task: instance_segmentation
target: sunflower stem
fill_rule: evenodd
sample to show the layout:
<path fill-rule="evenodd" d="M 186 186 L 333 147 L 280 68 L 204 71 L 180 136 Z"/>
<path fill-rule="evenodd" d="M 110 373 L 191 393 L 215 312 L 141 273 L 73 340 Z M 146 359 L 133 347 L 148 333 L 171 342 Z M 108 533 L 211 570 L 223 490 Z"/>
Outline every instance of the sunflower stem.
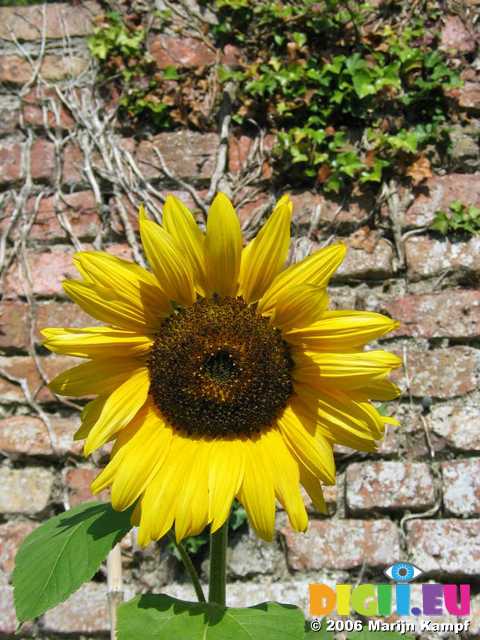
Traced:
<path fill-rule="evenodd" d="M 175 535 L 170 532 L 170 537 L 180 556 L 187 572 L 190 575 L 197 598 L 200 603 L 205 603 L 206 599 L 202 588 L 198 574 L 189 555 L 181 541 L 177 542 Z"/>
<path fill-rule="evenodd" d="M 218 529 L 215 533 L 210 534 L 210 560 L 209 583 L 209 603 L 215 603 L 225 607 L 226 603 L 226 556 L 228 537 L 228 519 L 222 527 Z"/>

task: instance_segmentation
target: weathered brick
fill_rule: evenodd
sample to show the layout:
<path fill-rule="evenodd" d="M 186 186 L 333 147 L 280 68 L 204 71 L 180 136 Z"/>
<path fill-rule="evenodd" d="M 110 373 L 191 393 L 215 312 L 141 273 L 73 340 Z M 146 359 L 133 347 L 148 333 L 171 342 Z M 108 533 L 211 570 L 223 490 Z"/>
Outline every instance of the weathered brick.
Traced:
<path fill-rule="evenodd" d="M 62 56 L 51 54 L 44 55 L 40 69 L 40 75 L 43 80 L 55 82 L 64 80 L 78 76 L 87 69 L 89 62 L 88 57 L 73 56 L 75 55 Z M 24 58 L 17 55 L 3 55 L 0 61 L 0 82 L 18 85 L 24 85 L 32 79 L 34 70 L 29 62 Z"/>
<path fill-rule="evenodd" d="M 273 574 L 284 562 L 283 553 L 275 544 L 263 542 L 257 536 L 250 532 L 249 534 L 240 538 L 228 552 L 227 567 L 228 572 L 232 577 L 241 578 L 245 578 L 249 576 L 261 574 Z"/>
<path fill-rule="evenodd" d="M 22 41 L 28 41 L 41 40 L 43 30 L 47 39 L 62 38 L 66 35 L 71 36 L 84 36 L 93 32 L 93 18 L 102 13 L 100 6 L 95 2 L 88 0 L 79 4 L 61 3 L 49 4 L 44 7 L 40 5 L 16 7 L 0 7 L 0 38 L 8 41 L 16 38 Z"/>
<path fill-rule="evenodd" d="M 469 618 L 470 622 L 470 626 L 468 631 L 465 635 L 470 638 L 480 638 L 480 593 L 471 597 L 471 608 Z"/>
<path fill-rule="evenodd" d="M 32 127 L 42 128 L 46 125 L 50 128 L 70 129 L 74 124 L 74 120 L 71 114 L 66 108 L 60 100 L 55 90 L 39 86 L 35 86 L 26 95 L 22 96 L 22 113 L 25 124 Z"/>
<path fill-rule="evenodd" d="M 34 340 L 38 345 L 44 340 L 39 331 L 46 327 L 80 327 L 95 326 L 101 323 L 88 315 L 76 305 L 70 302 L 38 301 L 35 308 L 35 325 Z M 29 327 L 26 319 L 29 313 L 29 307 L 28 303 L 17 301 L 3 301 L 2 306 L 2 314 L 0 318 L 0 348 L 13 348 L 21 350 L 27 350 L 29 346 Z"/>
<path fill-rule="evenodd" d="M 394 523 L 389 520 L 333 520 L 310 521 L 309 529 L 306 534 L 300 534 L 293 532 L 289 527 L 281 530 L 285 537 L 287 546 L 287 560 L 290 567 L 295 570 L 311 570 L 332 569 L 345 570 L 360 566 L 365 562 L 366 566 L 380 568 L 399 560 L 400 554 L 398 529 Z"/>
<path fill-rule="evenodd" d="M 344 475 L 338 475 L 336 479 L 336 485 L 330 486 L 323 486 L 322 488 L 324 497 L 329 516 L 335 513 L 337 509 L 337 502 L 340 502 L 344 480 Z M 302 496 L 304 501 L 307 512 L 310 514 L 320 515 L 316 509 L 306 491 L 301 487 Z"/>
<path fill-rule="evenodd" d="M 444 404 L 433 406 L 431 416 L 431 427 L 433 432 L 446 440 L 449 445 L 456 449 L 464 451 L 480 451 L 480 412 L 477 405 L 462 403 L 458 405 Z"/>
<path fill-rule="evenodd" d="M 430 351 L 408 351 L 408 364 L 411 394 L 416 397 L 430 396 L 434 398 L 445 399 L 463 395 L 476 389 L 478 385 L 478 354 L 476 350 L 468 347 L 458 346 L 444 349 L 437 349 Z M 402 369 L 396 369 L 392 375 L 392 379 L 400 384 L 401 388 L 406 388 L 406 381 Z"/>
<path fill-rule="evenodd" d="M 11 574 L 14 568 L 14 562 L 16 554 L 25 537 L 33 531 L 38 525 L 32 521 L 24 520 L 12 520 L 0 525 L 0 571 L 3 571 L 7 575 Z"/>
<path fill-rule="evenodd" d="M 100 219 L 98 213 L 98 209 L 93 192 L 89 191 L 81 191 L 63 195 L 63 198 L 47 197 L 39 199 L 35 196 L 28 199 L 25 205 L 24 213 L 27 218 L 34 215 L 36 209 L 35 220 L 29 231 L 28 239 L 51 242 L 53 240 L 70 242 L 70 238 L 60 222 L 59 217 L 63 216 L 74 234 L 80 239 L 94 238 L 97 234 L 100 226 Z M 0 232 L 4 232 L 9 222 L 12 209 L 7 207 L 5 211 L 5 216 L 0 222 Z M 9 236 L 10 240 L 16 240 L 19 236 L 19 224 L 10 229 Z"/>
<path fill-rule="evenodd" d="M 243 135 L 239 136 L 230 136 L 228 143 L 228 168 L 230 172 L 237 173 L 246 167 L 247 162 L 249 155 L 252 150 L 255 140 L 252 136 Z M 266 154 L 272 150 L 276 142 L 276 138 L 272 134 L 268 134 L 264 137 L 263 144 L 263 149 Z M 266 159 L 262 167 L 262 177 L 268 179 L 271 175 L 271 169 Z"/>
<path fill-rule="evenodd" d="M 450 15 L 445 17 L 445 21 L 441 32 L 440 41 L 440 48 L 445 51 L 449 52 L 464 53 L 470 53 L 475 51 L 477 45 L 475 35 L 465 25 L 460 17 L 456 15 Z"/>
<path fill-rule="evenodd" d="M 433 520 L 424 520 L 418 519 L 407 524 L 407 543 L 411 562 L 425 572 L 430 572 L 462 576 L 477 576 L 480 572 L 480 520 L 465 520 L 455 519 Z"/>
<path fill-rule="evenodd" d="M 63 184 L 70 186 L 81 184 L 86 184 L 86 179 L 83 174 L 84 158 L 81 148 L 76 143 L 72 142 L 65 145 L 63 152 L 62 160 L 63 164 L 62 169 L 62 180 Z"/>
<path fill-rule="evenodd" d="M 107 501 L 109 498 L 109 492 L 105 490 L 95 496 L 90 492 L 90 485 L 99 473 L 99 469 L 88 467 L 77 467 L 73 468 L 64 469 L 63 476 L 63 481 L 67 490 L 67 494 L 70 507 L 75 506 L 83 502 L 94 499 Z"/>
<path fill-rule="evenodd" d="M 0 635 L 13 636 L 18 625 L 15 614 L 14 600 L 13 595 L 13 587 L 6 585 L 0 585 Z"/>
<path fill-rule="evenodd" d="M 22 175 L 22 149 L 20 144 L 16 142 L 0 142 L 0 165 L 2 168 L 0 175 L 0 185 L 4 185 L 16 182 L 20 180 Z"/>
<path fill-rule="evenodd" d="M 0 469 L 0 485 L 2 488 L 0 495 L 0 513 L 34 514 L 43 511 L 47 506 L 49 501 L 54 480 L 54 476 L 52 472 L 46 469 L 40 468 L 11 469 L 5 467 Z"/>
<path fill-rule="evenodd" d="M 0 135 L 10 134 L 14 132 L 19 124 L 20 106 L 19 100 L 14 96 L 0 96 Z"/>
<path fill-rule="evenodd" d="M 203 134 L 191 131 L 184 130 L 176 132 L 159 134 L 148 141 L 144 141 L 139 144 L 136 154 L 138 165 L 147 179 L 164 178 L 159 160 L 153 149 L 158 149 L 162 156 L 168 169 L 177 177 L 197 180 L 209 178 L 213 172 L 215 164 L 215 155 L 218 148 L 219 140 L 218 135 L 214 133 Z"/>
<path fill-rule="evenodd" d="M 444 506 L 448 513 L 454 516 L 471 516 L 480 514 L 480 459 L 457 460 L 442 463 L 442 476 L 444 500 Z"/>
<path fill-rule="evenodd" d="M 367 228 L 363 227 L 348 238 L 344 240 L 348 248 L 347 254 L 343 262 L 334 276 L 334 280 L 359 279 L 381 279 L 393 276 L 393 252 L 391 244 L 374 232 L 370 232 Z"/>
<path fill-rule="evenodd" d="M 448 95 L 456 99 L 459 106 L 468 111 L 480 111 L 480 82 L 476 81 L 465 81 L 463 86 L 449 91 Z"/>
<path fill-rule="evenodd" d="M 346 494 L 347 505 L 352 515 L 360 515 L 370 510 L 389 511 L 402 509 L 417 510 L 425 510 L 434 504 L 435 496 L 431 472 L 427 464 L 389 461 L 379 461 L 377 462 L 355 463 L 348 466 L 346 478 L 347 489 Z"/>
<path fill-rule="evenodd" d="M 37 296 L 65 296 L 62 285 L 63 280 L 69 278 L 78 279 L 79 274 L 73 263 L 73 256 L 77 251 L 71 246 L 54 245 L 42 250 L 36 249 L 29 249 L 26 253 L 26 259 L 30 267 L 32 287 L 32 293 Z M 22 265 L 17 262 L 12 265 L 6 276 L 4 294 L 8 300 L 25 294 L 25 282 Z M 105 247 L 105 252 L 127 260 L 131 260 L 131 250 L 128 244 L 119 243 Z M 84 245 L 84 251 L 92 248 L 88 245 Z"/>
<path fill-rule="evenodd" d="M 53 143 L 47 141 L 43 139 L 36 139 L 33 143 L 30 152 L 30 167 L 31 175 L 33 180 L 51 181 L 54 179 L 55 169 L 55 156 Z"/>
<path fill-rule="evenodd" d="M 337 227 L 357 225 L 369 217 L 373 203 L 371 196 L 352 197 L 347 199 L 336 199 L 333 197 L 325 197 L 323 194 L 311 192 L 304 192 L 302 193 L 292 193 L 291 196 L 294 208 L 294 221 L 298 224 L 304 226 L 309 226 L 315 216 L 317 219 L 317 223 L 320 228 L 331 225 Z"/>
<path fill-rule="evenodd" d="M 51 402 L 55 400 L 55 397 L 42 380 L 31 357 L 15 356 L 13 357 L 0 357 L 0 369 L 10 376 L 19 380 L 24 379 L 35 399 L 39 402 Z M 51 380 L 57 375 L 63 371 L 76 365 L 81 363 L 80 359 L 63 356 L 52 355 L 40 358 L 40 364 L 48 379 Z M 0 396 L 1 402 L 7 403 L 12 402 L 24 403 L 26 401 L 24 394 L 20 385 L 0 377 Z"/>
<path fill-rule="evenodd" d="M 149 41 L 149 51 L 159 68 L 163 69 L 170 66 L 181 67 L 196 67 L 214 64 L 217 56 L 215 49 L 209 47 L 202 41 L 196 38 L 188 37 L 181 38 L 162 34 L 156 35 Z"/>
<path fill-rule="evenodd" d="M 480 206 L 480 192 L 478 188 L 480 174 L 460 174 L 454 173 L 442 176 L 434 176 L 425 182 L 415 200 L 406 212 L 404 222 L 407 227 L 421 227 L 430 225 L 434 218 L 435 214 L 438 210 L 448 211 L 451 203 L 456 200 L 476 206 Z"/>
<path fill-rule="evenodd" d="M 40 418 L 33 416 L 11 416 L 0 420 L 0 450 L 8 455 L 16 456 L 21 455 L 38 456 L 36 455 L 46 456 L 72 454 L 81 455 L 81 443 L 72 441 L 74 434 L 79 427 L 79 417 L 63 418 L 55 416 L 49 416 L 53 442 L 51 442 L 47 426 Z"/>
<path fill-rule="evenodd" d="M 43 628 L 46 633 L 67 634 L 95 634 L 108 632 L 110 626 L 108 613 L 106 584 L 86 583 L 63 603 L 45 613 L 43 621 Z"/>
<path fill-rule="evenodd" d="M 471 338 L 480 335 L 480 292 L 473 290 L 446 290 L 440 292 L 405 296 L 385 305 L 384 310 L 395 319 L 401 322 L 401 326 L 390 336 L 402 336 L 423 337 L 428 338 L 441 337 Z"/>
<path fill-rule="evenodd" d="M 442 240 L 437 240 L 424 236 L 418 236 L 407 239 L 405 246 L 406 258 L 410 280 L 417 281 L 427 277 L 436 277 L 446 272 L 457 278 L 470 277 L 478 277 L 480 273 L 480 238 L 473 238 L 467 242 L 452 242 L 448 239 Z"/>
<path fill-rule="evenodd" d="M 71 260 L 76 250 L 71 246 L 53 246 L 46 250 L 27 250 L 26 259 L 30 267 L 32 283 L 32 294 L 39 296 L 63 295 L 62 281 L 67 278 L 78 278 L 78 273 Z M 16 261 L 8 271 L 5 281 L 5 297 L 10 298 L 25 295 L 25 288 L 26 284 L 22 265 Z"/>

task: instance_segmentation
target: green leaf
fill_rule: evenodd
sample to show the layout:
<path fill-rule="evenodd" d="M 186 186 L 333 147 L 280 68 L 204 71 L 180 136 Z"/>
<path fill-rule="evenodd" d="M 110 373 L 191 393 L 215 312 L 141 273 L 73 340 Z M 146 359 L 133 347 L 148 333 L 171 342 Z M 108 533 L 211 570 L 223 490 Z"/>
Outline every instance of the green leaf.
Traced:
<path fill-rule="evenodd" d="M 179 75 L 177 68 L 171 65 L 169 65 L 165 67 L 163 71 L 163 75 L 164 79 L 169 80 L 178 80 L 180 76 Z"/>
<path fill-rule="evenodd" d="M 223 640 L 227 639 L 244 640 L 278 640 L 280 631 L 282 640 L 304 640 L 304 618 L 302 613 L 297 607 L 275 603 L 264 603 L 248 608 L 226 608 L 215 604 L 191 603 L 176 599 L 166 595 L 146 594 L 120 605 L 118 611 L 117 640 L 171 640 L 175 638 L 183 640 Z"/>
<path fill-rule="evenodd" d="M 130 510 L 121 513 L 113 510 L 110 504 L 95 501 L 82 504 L 50 519 L 32 532 L 23 542 L 16 556 L 13 578 L 15 607 L 19 622 L 35 618 L 63 601 L 94 575 L 110 550 L 130 529 Z"/>
<path fill-rule="evenodd" d="M 320 627 L 313 630 L 312 627 L 313 622 L 319 622 L 317 621 L 307 621 L 305 624 L 305 633 L 304 640 L 333 640 L 334 636 L 333 632 L 327 631 L 327 627 L 325 617 L 321 622 Z"/>

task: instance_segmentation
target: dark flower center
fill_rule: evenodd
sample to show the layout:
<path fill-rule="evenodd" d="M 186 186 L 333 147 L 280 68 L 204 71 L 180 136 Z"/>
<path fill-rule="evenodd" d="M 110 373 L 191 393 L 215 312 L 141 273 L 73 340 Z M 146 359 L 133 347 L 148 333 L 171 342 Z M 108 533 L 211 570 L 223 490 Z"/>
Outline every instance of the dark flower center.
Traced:
<path fill-rule="evenodd" d="M 273 327 L 268 319 L 256 314 L 255 307 L 249 306 L 240 298 L 201 299 L 190 307 L 179 309 L 164 321 L 156 338 L 149 358 L 150 390 L 157 407 L 173 427 L 189 435 L 210 437 L 251 436 L 269 428 L 285 407 L 293 390 L 291 374 L 293 365 L 288 345 L 282 338 L 280 330 Z"/>

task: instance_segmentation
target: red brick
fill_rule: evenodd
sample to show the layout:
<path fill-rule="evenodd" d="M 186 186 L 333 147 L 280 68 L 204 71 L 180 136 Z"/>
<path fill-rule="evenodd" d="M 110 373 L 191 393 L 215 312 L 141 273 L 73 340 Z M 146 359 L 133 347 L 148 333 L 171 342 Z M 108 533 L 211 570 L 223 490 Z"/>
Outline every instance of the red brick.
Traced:
<path fill-rule="evenodd" d="M 2 168 L 0 175 L 0 185 L 5 185 L 13 182 L 17 182 L 21 179 L 22 173 L 22 149 L 20 144 L 15 142 L 0 142 L 0 165 Z"/>
<path fill-rule="evenodd" d="M 47 141 L 42 139 L 36 139 L 32 145 L 30 152 L 30 169 L 33 180 L 53 181 L 55 174 L 55 156 L 53 143 Z"/>
<path fill-rule="evenodd" d="M 306 192 L 302 193 L 292 193 L 291 196 L 294 208 L 294 221 L 298 224 L 304 226 L 310 226 L 313 216 L 319 213 L 318 220 L 318 227 L 328 226 L 333 224 L 339 227 L 346 226 L 357 225 L 368 218 L 374 205 L 372 198 L 370 196 L 354 197 L 347 199 L 341 199 L 327 198 L 322 194 L 311 192 Z"/>
<path fill-rule="evenodd" d="M 410 391 L 414 397 L 430 396 L 434 398 L 445 399 L 461 396 L 476 389 L 478 385 L 478 355 L 477 350 L 462 346 L 454 347 L 429 351 L 408 351 L 408 358 L 409 377 L 411 382 Z M 392 375 L 392 379 L 398 382 L 403 389 L 407 386 L 402 370 L 396 370 Z"/>
<path fill-rule="evenodd" d="M 35 467 L 19 469 L 12 469 L 4 467 L 0 469 L 0 485 L 2 488 L 0 495 L 0 513 L 34 514 L 43 511 L 47 506 L 49 502 L 52 490 L 54 480 L 54 476 L 52 472 L 46 469 Z"/>
<path fill-rule="evenodd" d="M 108 501 L 109 497 L 109 492 L 105 490 L 95 496 L 90 492 L 90 487 L 94 479 L 99 473 L 99 469 L 87 467 L 78 467 L 74 468 L 64 469 L 63 474 L 63 481 L 67 490 L 67 494 L 70 507 L 75 506 L 83 502 L 95 499 L 98 500 Z"/>
<path fill-rule="evenodd" d="M 75 304 L 67 302 L 43 301 L 38 301 L 35 308 L 35 326 L 34 339 L 35 343 L 41 343 L 43 339 L 39 332 L 43 327 L 79 327 L 94 326 L 102 324 L 89 316 Z M 27 320 L 30 306 L 25 302 L 13 301 L 3 301 L 2 306 L 2 314 L 0 318 L 0 347 L 27 350 L 29 346 L 29 328 Z"/>
<path fill-rule="evenodd" d="M 66 130 L 72 128 L 74 124 L 74 120 L 72 116 L 60 100 L 55 90 L 42 87 L 43 86 L 36 86 L 28 93 L 22 97 L 22 113 L 25 124 L 34 127 L 45 127 L 45 122 L 49 128 L 58 128 Z M 44 111 L 46 116 L 46 121 L 44 115 Z"/>
<path fill-rule="evenodd" d="M 32 282 L 32 294 L 40 296 L 64 295 L 61 282 L 67 278 L 78 278 L 78 272 L 71 261 L 75 250 L 72 246 L 53 246 L 44 251 L 32 250 L 27 250 L 26 258 L 30 267 Z M 24 278 L 22 264 L 14 263 L 7 273 L 5 284 L 5 297 L 10 298 L 25 295 L 25 289 L 26 283 Z"/>
<path fill-rule="evenodd" d="M 182 67 L 196 67 L 214 64 L 217 56 L 215 49 L 209 47 L 202 41 L 196 38 L 187 37 L 181 38 L 162 34 L 154 36 L 150 41 L 149 46 L 149 51 L 156 63 L 158 67 L 163 69 L 169 66 Z"/>
<path fill-rule="evenodd" d="M 35 522 L 18 520 L 18 521 L 13 520 L 1 525 L 0 526 L 0 570 L 8 575 L 12 573 L 15 564 L 14 562 L 17 551 L 27 535 L 28 535 L 38 526 Z"/>
<path fill-rule="evenodd" d="M 478 185 L 480 178 L 480 174 L 450 174 L 443 176 L 434 176 L 425 182 L 415 200 L 405 214 L 405 225 L 409 227 L 421 227 L 430 225 L 433 221 L 436 211 L 441 210 L 448 212 L 450 204 L 454 201 L 458 200 L 469 205 L 480 206 L 480 192 Z"/>
<path fill-rule="evenodd" d="M 46 54 L 43 59 L 40 70 L 40 75 L 43 80 L 55 82 L 64 80 L 78 76 L 87 69 L 89 62 L 88 58 L 84 57 L 70 55 L 66 56 L 60 56 L 52 54 Z M 3 55 L 0 61 L 0 82 L 8 83 L 16 85 L 24 85 L 32 79 L 33 71 L 32 67 L 26 59 L 17 55 Z"/>
<path fill-rule="evenodd" d="M 108 602 L 106 584 L 86 583 L 65 602 L 46 612 L 44 616 L 43 628 L 46 633 L 67 634 L 88 634 L 107 633 L 110 627 L 107 602 Z"/>
<path fill-rule="evenodd" d="M 42 402 L 50 402 L 55 401 L 55 397 L 50 390 L 46 387 L 37 370 L 33 359 L 29 357 L 19 356 L 12 357 L 0 357 L 0 370 L 15 378 L 25 380 L 31 392 L 37 401 Z M 39 358 L 40 364 L 48 379 L 52 380 L 55 376 L 69 368 L 81 363 L 80 359 L 63 356 L 51 355 L 51 356 Z M 0 397 L 2 402 L 7 403 L 13 402 L 22 403 L 26 402 L 24 394 L 19 385 L 0 377 Z"/>
<path fill-rule="evenodd" d="M 62 38 L 66 35 L 71 36 L 82 36 L 89 35 L 93 30 L 93 17 L 102 13 L 98 3 L 88 0 L 81 3 L 73 5 L 69 3 L 58 3 L 46 5 L 44 15 L 42 5 L 19 7 L 0 7 L 0 39 L 13 40 L 13 33 L 18 40 L 25 41 L 42 40 L 42 30 L 45 29 L 45 37 L 49 39 Z"/>
<path fill-rule="evenodd" d="M 97 235 L 100 224 L 98 209 L 93 192 L 89 191 L 82 191 L 63 195 L 63 198 L 47 197 L 42 198 L 37 202 L 38 198 L 34 196 L 28 199 L 25 206 L 25 213 L 29 218 L 34 215 L 36 205 L 38 206 L 35 220 L 29 232 L 29 239 L 51 242 L 53 240 L 70 242 L 70 238 L 61 225 L 56 213 L 63 215 L 70 226 L 74 235 L 81 239 L 93 238 Z M 0 231 L 4 231 L 9 221 L 10 210 L 6 209 L 7 216 L 0 223 Z M 10 231 L 9 238 L 15 241 L 18 237 L 18 225 Z"/>
<path fill-rule="evenodd" d="M 160 151 L 167 167 L 175 176 L 186 179 L 198 180 L 210 178 L 215 166 L 215 157 L 218 147 L 219 139 L 217 134 L 213 133 L 203 134 L 191 131 L 184 130 L 176 132 L 159 134 L 148 141 L 144 141 L 139 144 L 136 154 L 139 167 L 146 179 L 165 179 L 160 167 L 160 163 L 153 149 L 157 148 Z"/>
<path fill-rule="evenodd" d="M 343 262 L 334 276 L 334 280 L 361 279 L 383 279 L 393 276 L 393 252 L 391 244 L 387 241 L 380 237 L 374 232 L 369 232 L 364 226 L 348 238 L 343 239 L 348 248 L 347 254 Z"/>
<path fill-rule="evenodd" d="M 480 515 L 480 459 L 471 459 L 450 461 L 442 463 L 442 474 L 444 505 L 446 510 L 450 515 L 462 517 Z"/>
<path fill-rule="evenodd" d="M 63 418 L 55 416 L 49 416 L 54 440 L 52 447 L 47 427 L 40 418 L 32 416 L 19 416 L 6 417 L 0 421 L 0 450 L 10 456 L 26 455 L 33 456 L 46 456 L 72 454 L 81 455 L 82 443 L 74 442 L 73 437 L 79 426 L 80 421 L 78 415 L 70 418 Z"/>
<path fill-rule="evenodd" d="M 228 144 L 228 168 L 230 172 L 237 173 L 246 167 L 249 154 L 255 141 L 253 137 L 245 135 L 238 136 L 230 136 Z M 266 153 L 270 152 L 275 144 L 276 140 L 272 134 L 267 134 L 263 141 L 263 148 Z M 265 159 L 262 169 L 262 177 L 268 179 L 271 175 L 271 169 Z"/>
<path fill-rule="evenodd" d="M 420 569 L 426 572 L 432 572 L 436 574 L 460 576 L 471 576 L 476 577 L 480 572 L 480 520 L 462 520 L 458 519 L 428 520 L 419 519 L 407 523 L 407 543 L 411 561 Z"/>
<path fill-rule="evenodd" d="M 467 404 L 463 401 L 459 404 L 443 404 L 437 405 L 432 408 L 431 419 L 431 426 L 433 433 L 445 439 L 448 445 L 455 449 L 463 451 L 480 451 L 480 415 L 478 408 L 475 404 Z"/>
<path fill-rule="evenodd" d="M 408 238 L 405 244 L 405 251 L 409 277 L 410 281 L 418 281 L 427 277 L 437 277 L 447 272 L 449 277 L 460 278 L 478 278 L 480 274 L 480 238 L 473 238 L 467 242 L 452 242 L 448 239 L 442 240 L 436 240 L 423 236 Z"/>
<path fill-rule="evenodd" d="M 81 148 L 75 143 L 69 143 L 64 147 L 63 154 L 62 180 L 63 184 L 71 186 L 74 185 L 87 183 L 87 181 L 83 174 L 84 157 Z"/>
<path fill-rule="evenodd" d="M 475 51 L 477 45 L 475 35 L 465 25 L 459 16 L 448 15 L 445 19 L 445 23 L 441 32 L 440 45 L 440 49 L 448 52 L 469 53 Z"/>
<path fill-rule="evenodd" d="M 432 338 L 441 337 L 472 338 L 480 335 L 480 292 L 472 290 L 446 290 L 440 292 L 405 296 L 385 305 L 385 311 L 394 318 L 401 322 L 401 326 L 390 336 L 406 336 Z"/>
<path fill-rule="evenodd" d="M 297 571 L 332 569 L 345 570 L 360 567 L 364 563 L 369 567 L 381 568 L 399 560 L 400 555 L 399 538 L 399 533 L 395 524 L 389 520 L 332 520 L 310 521 L 309 529 L 306 534 L 300 534 L 293 532 L 289 527 L 281 530 L 285 537 L 287 546 L 287 560 L 290 567 Z"/>
<path fill-rule="evenodd" d="M 432 478 L 428 465 L 423 463 L 389 462 L 379 461 L 377 462 L 355 463 L 348 466 L 346 477 L 347 488 L 346 496 L 348 508 L 352 515 L 360 515 L 371 510 L 380 511 L 392 511 L 402 509 L 408 509 L 413 511 L 424 510 L 432 506 L 435 500 L 435 496 Z"/>

